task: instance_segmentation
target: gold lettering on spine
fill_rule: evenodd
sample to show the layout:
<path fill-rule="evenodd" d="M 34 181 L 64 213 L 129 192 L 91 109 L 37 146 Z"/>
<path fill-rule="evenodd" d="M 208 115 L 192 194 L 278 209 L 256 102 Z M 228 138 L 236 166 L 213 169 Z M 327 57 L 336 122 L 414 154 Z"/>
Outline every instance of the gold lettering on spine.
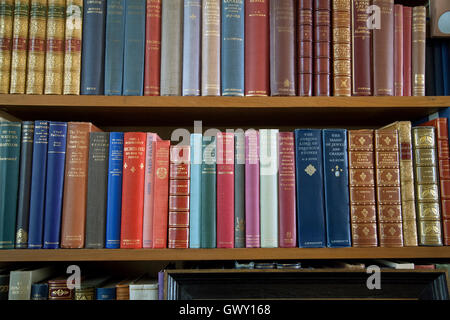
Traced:
<path fill-rule="evenodd" d="M 82 24 L 83 4 L 83 0 L 67 0 L 66 16 L 65 39 L 64 73 L 64 88 L 63 93 L 67 95 L 79 95 L 80 91 L 81 61 L 82 31 Z"/>
<path fill-rule="evenodd" d="M 351 76 L 351 16 L 351 0 L 333 0 L 333 16 L 332 20 L 333 38 L 333 51 L 334 55 L 333 59 L 334 81 L 334 96 L 351 96 L 351 89 L 352 85 Z"/>
<path fill-rule="evenodd" d="M 14 0 L 0 0 L 0 94 L 5 94 L 9 93 L 10 81 L 11 53 L 12 35 L 12 31 L 14 4 Z"/>

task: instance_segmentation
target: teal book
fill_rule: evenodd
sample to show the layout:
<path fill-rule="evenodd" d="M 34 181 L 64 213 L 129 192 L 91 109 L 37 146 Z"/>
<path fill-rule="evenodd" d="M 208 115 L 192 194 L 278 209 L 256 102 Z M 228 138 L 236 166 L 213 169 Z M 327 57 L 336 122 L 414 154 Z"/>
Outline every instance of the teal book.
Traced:
<path fill-rule="evenodd" d="M 202 196 L 201 192 L 202 188 L 202 134 L 195 133 L 190 136 L 191 156 L 191 161 L 190 196 L 189 235 L 189 248 L 201 248 L 201 210 Z"/>
<path fill-rule="evenodd" d="M 235 172 L 234 177 L 234 221 L 235 219 L 234 228 L 234 236 L 235 248 L 245 248 L 245 135 L 244 131 L 237 131 L 235 134 L 235 161 L 234 168 Z"/>
<path fill-rule="evenodd" d="M 216 166 L 216 136 L 204 136 L 202 140 L 202 151 L 203 155 L 201 169 L 201 177 L 202 181 L 201 188 L 202 199 L 201 204 L 201 248 L 216 248 Z"/>

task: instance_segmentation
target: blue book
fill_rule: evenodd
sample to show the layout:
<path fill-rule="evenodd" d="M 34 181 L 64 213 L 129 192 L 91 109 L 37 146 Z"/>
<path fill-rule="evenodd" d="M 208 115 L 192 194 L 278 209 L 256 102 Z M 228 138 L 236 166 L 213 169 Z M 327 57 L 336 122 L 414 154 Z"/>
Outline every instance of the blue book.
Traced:
<path fill-rule="evenodd" d="M 81 78 L 81 89 L 80 91 L 82 95 L 104 95 L 104 58 L 105 34 L 106 0 L 102 0 L 94 1 L 84 0 L 82 47 Z"/>
<path fill-rule="evenodd" d="M 144 78 L 145 46 L 145 34 L 146 12 L 146 0 L 127 0 L 125 7 L 125 25 L 124 60 L 123 83 L 123 95 L 128 96 L 143 96 Z"/>
<path fill-rule="evenodd" d="M 298 231 L 299 247 L 309 247 L 313 248 L 326 246 L 325 225 L 325 218 L 323 189 L 323 159 L 321 130 L 317 129 L 295 129 L 295 136 L 296 172 L 297 199 L 297 213 Z"/>
<path fill-rule="evenodd" d="M 116 287 L 114 286 L 110 286 L 108 287 L 96 288 L 96 300 L 116 300 Z"/>
<path fill-rule="evenodd" d="M 120 232 L 121 222 L 122 188 L 123 164 L 123 153 L 124 133 L 120 132 L 110 132 L 109 151 L 108 175 L 107 198 L 106 229 L 106 240 L 105 247 L 111 249 L 116 249 L 120 248 Z"/>
<path fill-rule="evenodd" d="M 195 133 L 190 136 L 191 156 L 191 167 L 190 190 L 190 196 L 189 231 L 189 248 L 201 248 L 201 207 L 202 199 L 201 195 L 202 183 L 202 134 Z"/>
<path fill-rule="evenodd" d="M 244 94 L 244 37 L 245 32 L 244 23 L 244 1 L 234 1 L 222 0 L 222 43 L 221 47 L 222 53 L 221 55 L 222 59 L 222 96 L 243 96 Z"/>
<path fill-rule="evenodd" d="M 450 96 L 450 64 L 449 45 L 446 41 L 442 43 L 442 48 L 441 46 L 442 52 L 442 68 L 441 72 L 443 76 L 443 91 L 444 91 L 443 95 L 448 96 Z"/>
<path fill-rule="evenodd" d="M 44 238 L 43 249 L 57 249 L 60 245 L 60 231 L 62 211 L 62 204 L 64 183 L 67 135 L 67 122 L 50 122 L 49 127 L 48 156 L 47 154 L 47 167 L 52 169 L 47 171 L 46 183 L 45 202 L 44 227 Z"/>
<path fill-rule="evenodd" d="M 200 73 L 201 43 L 201 14 L 202 0 L 185 0 L 184 9 L 183 45 L 183 70 L 182 89 L 183 96 L 199 96 L 201 93 Z"/>
<path fill-rule="evenodd" d="M 107 3 L 105 49 L 105 65 L 104 88 L 104 95 L 122 95 L 123 65 L 124 41 L 125 19 L 124 9 L 125 5 L 125 0 L 109 0 Z"/>
<path fill-rule="evenodd" d="M 434 64 L 434 68 L 435 88 L 435 92 L 436 96 L 443 96 L 444 94 L 443 70 L 442 57 L 442 45 L 441 40 L 437 39 L 434 39 L 433 42 Z"/>
<path fill-rule="evenodd" d="M 31 180 L 30 203 L 29 222 L 28 245 L 28 249 L 38 249 L 42 248 L 43 239 L 44 217 L 45 194 L 46 188 L 47 156 L 49 137 L 49 121 L 35 121 L 35 128 L 33 144 L 33 150 L 32 173 Z"/>
<path fill-rule="evenodd" d="M 327 247 L 350 247 L 351 245 L 349 188 L 348 163 L 347 140 L 347 130 L 343 129 L 324 129 L 322 133 L 323 139 L 324 186 L 325 196 L 326 231 Z"/>
<path fill-rule="evenodd" d="M 48 300 L 48 283 L 44 282 L 42 283 L 33 283 L 31 286 L 31 300 Z"/>

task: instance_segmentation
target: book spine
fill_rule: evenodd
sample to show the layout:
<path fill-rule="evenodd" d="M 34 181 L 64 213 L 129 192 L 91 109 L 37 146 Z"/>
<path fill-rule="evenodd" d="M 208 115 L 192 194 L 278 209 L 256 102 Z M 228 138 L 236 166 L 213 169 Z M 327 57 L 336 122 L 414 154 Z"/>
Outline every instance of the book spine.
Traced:
<path fill-rule="evenodd" d="M 152 133 L 147 133 L 146 150 L 145 174 L 144 205 L 143 228 L 143 248 L 153 248 L 152 240 L 153 242 L 153 214 L 154 192 L 155 192 L 153 184 L 154 178 L 154 150 L 153 146 L 157 138 L 156 134 Z"/>
<path fill-rule="evenodd" d="M 378 232 L 379 244 L 382 247 L 403 247 L 402 213 L 401 200 L 400 175 L 400 165 L 398 145 L 398 130 L 375 130 L 376 187 L 377 191 Z"/>
<path fill-rule="evenodd" d="M 221 90 L 221 68 L 220 64 L 221 58 L 221 0 L 202 0 L 202 61 L 201 90 L 202 96 L 220 96 Z"/>
<path fill-rule="evenodd" d="M 190 145 L 191 149 L 191 168 L 190 191 L 190 198 L 189 235 L 189 248 L 201 248 L 201 210 L 202 196 L 201 192 L 202 186 L 202 173 L 201 169 L 202 163 L 202 134 L 195 133 L 191 135 Z"/>
<path fill-rule="evenodd" d="M 443 75 L 443 88 L 444 92 L 443 95 L 448 96 L 450 96 L 450 65 L 449 61 L 450 53 L 450 47 L 448 43 L 443 43 L 442 46 L 442 70 L 444 70 Z"/>
<path fill-rule="evenodd" d="M 404 43 L 403 34 L 404 36 L 403 27 L 403 5 L 396 4 L 394 7 L 394 70 L 394 96 L 404 96 L 404 83 L 403 79 L 404 59 L 404 53 L 403 49 Z"/>
<path fill-rule="evenodd" d="M 403 83 L 403 92 L 404 96 L 412 96 L 412 78 L 411 74 L 412 62 L 412 8 L 405 6 L 403 8 Z"/>
<path fill-rule="evenodd" d="M 269 30 L 270 26 L 269 17 L 269 0 L 251 1 L 246 0 L 245 3 L 245 63 L 245 96 L 268 96 L 270 93 L 270 58 L 269 54 L 270 42 L 270 34 Z"/>
<path fill-rule="evenodd" d="M 425 76 L 425 84 L 426 90 L 425 95 L 428 96 L 436 96 L 435 78 L 434 75 L 434 59 L 433 44 L 433 40 L 431 40 L 426 41 L 426 55 Z"/>
<path fill-rule="evenodd" d="M 348 130 L 349 181 L 350 189 L 350 207 L 352 238 L 352 243 L 353 247 L 376 247 L 378 242 L 377 225 L 376 195 L 375 191 L 374 150 L 374 130 Z"/>
<path fill-rule="evenodd" d="M 370 0 L 353 0 L 352 21 L 352 95 L 357 96 L 370 96 L 373 94 L 372 73 L 372 31 L 367 26 L 369 15 L 367 11 L 370 5 Z"/>
<path fill-rule="evenodd" d="M 247 248 L 259 248 L 261 239 L 260 230 L 260 165 L 259 156 L 260 152 L 259 147 L 259 132 L 255 130 L 247 130 L 245 133 L 245 239 Z"/>
<path fill-rule="evenodd" d="M 24 270 L 20 270 L 16 271 L 10 271 L 10 280 L 8 296 L 8 300 L 30 300 L 31 290 L 31 283 L 32 271 Z"/>
<path fill-rule="evenodd" d="M 88 172 L 87 201 L 86 212 L 86 248 L 100 249 L 105 247 L 106 224 L 107 206 L 108 163 L 109 147 L 109 132 L 92 132 L 90 138 Z"/>
<path fill-rule="evenodd" d="M 28 244 L 29 218 L 30 193 L 31 189 L 31 181 L 33 152 L 34 130 L 34 121 L 26 121 L 22 123 L 21 145 L 20 166 L 18 199 L 16 225 L 16 233 L 15 248 L 27 248 Z"/>
<path fill-rule="evenodd" d="M 0 3 L 0 23 L 3 27 L 0 30 L 0 61 L 3 61 L 0 65 L 0 94 L 8 94 L 10 87 L 11 56 L 13 29 L 14 1 L 15 0 L 2 0 Z"/>
<path fill-rule="evenodd" d="M 146 22 L 146 34 L 145 57 L 144 84 L 144 96 L 160 96 L 161 56 L 161 0 L 151 0 L 147 1 Z"/>
<path fill-rule="evenodd" d="M 296 129 L 295 134 L 296 162 L 296 183 L 299 187 L 297 190 L 297 218 L 299 247 L 322 247 L 326 246 L 325 237 L 325 218 L 323 188 L 323 166 L 322 135 L 321 130 L 315 129 Z"/>
<path fill-rule="evenodd" d="M 184 9 L 183 0 L 168 0 L 162 2 L 162 20 L 161 43 L 161 96 L 181 96 L 182 92 L 183 48 L 183 13 Z"/>
<path fill-rule="evenodd" d="M 110 132 L 108 167 L 108 180 L 107 199 L 106 234 L 106 240 L 105 247 L 111 249 L 116 249 L 120 248 L 120 230 L 121 220 L 122 198 L 123 163 L 124 137 L 124 133 L 120 132 Z"/>
<path fill-rule="evenodd" d="M 64 74 L 63 93 L 67 95 L 79 95 L 80 93 L 81 74 L 82 60 L 81 61 L 82 54 L 81 50 L 82 42 L 83 7 L 83 0 L 67 0 L 66 3 L 67 8 L 66 13 L 65 42 Z M 85 47 L 83 45 L 84 51 L 91 50 L 93 50 L 89 46 Z M 95 43 L 96 49 L 100 52 L 104 49 L 98 50 L 98 43 Z M 92 10 L 92 6 L 88 5 L 86 10 Z M 92 15 L 92 13 L 87 13 L 88 15 Z M 89 70 L 90 73 L 93 70 Z M 92 29 L 90 33 L 92 34 Z"/>
<path fill-rule="evenodd" d="M 327 247 L 351 247 L 350 217 L 349 207 L 350 203 L 349 196 L 348 161 L 347 131 L 343 129 L 327 129 L 322 132 L 323 144 L 324 177 L 326 230 Z"/>
<path fill-rule="evenodd" d="M 14 10 L 13 33 L 12 44 L 11 67 L 10 94 L 24 94 L 26 86 L 26 71 L 27 59 L 28 37 L 29 12 L 30 10 L 30 0 L 15 0 Z"/>
<path fill-rule="evenodd" d="M 123 65 L 124 43 L 125 19 L 124 9 L 125 5 L 125 0 L 109 0 L 107 3 L 106 26 L 105 37 L 105 72 L 104 81 L 105 95 L 122 95 L 122 90 Z"/>
<path fill-rule="evenodd" d="M 373 72 L 374 86 L 374 96 L 394 96 L 394 0 L 373 0 L 373 5 L 379 6 L 381 10 L 380 17 L 380 29 L 373 29 L 373 70 L 383 70 L 383 72 Z"/>
<path fill-rule="evenodd" d="M 146 133 L 134 132 L 126 132 L 124 136 L 123 167 L 122 200 L 121 227 L 121 237 L 120 248 L 142 248 L 144 191 L 145 173 Z"/>
<path fill-rule="evenodd" d="M 182 79 L 183 96 L 199 96 L 201 93 L 200 69 L 201 57 L 201 12 L 202 5 L 200 0 L 186 0 L 184 4 L 184 15 L 183 38 L 183 81 Z"/>
<path fill-rule="evenodd" d="M 270 1 L 270 62 L 271 78 L 270 83 L 272 96 L 296 96 L 295 61 L 295 5 L 294 0 L 288 0 L 284 1 Z"/>
<path fill-rule="evenodd" d="M 296 174 L 295 167 L 295 141 L 293 132 L 280 132 L 278 138 L 278 154 L 279 168 L 278 173 L 279 215 L 279 247 L 287 248 L 292 247 L 296 247 L 297 243 L 296 208 L 296 197 L 295 178 Z"/>
<path fill-rule="evenodd" d="M 33 283 L 31 287 L 31 300 L 48 300 L 48 284 L 46 283 Z"/>
<path fill-rule="evenodd" d="M 332 30 L 333 52 L 333 88 L 334 96 L 351 96 L 351 75 L 352 71 L 351 64 L 351 0 L 333 0 L 332 13 Z"/>
<path fill-rule="evenodd" d="M 123 95 L 128 96 L 143 96 L 144 78 L 145 48 L 145 36 L 146 4 L 146 0 L 127 0 L 125 4 L 125 24 L 124 47 L 124 58 L 123 81 Z"/>
<path fill-rule="evenodd" d="M 238 131 L 234 133 L 235 137 L 234 145 L 235 153 L 235 161 L 234 170 L 235 174 L 234 179 L 234 248 L 245 248 L 245 178 L 245 135 L 244 131 Z"/>
<path fill-rule="evenodd" d="M 44 90 L 45 68 L 45 54 L 47 14 L 47 0 L 31 0 L 28 36 L 27 76 L 26 77 L 26 94 L 43 94 Z"/>
<path fill-rule="evenodd" d="M 10 273 L 7 273 L 0 276 L 0 300 L 5 301 L 3 300 L 8 300 L 9 284 L 10 277 Z"/>
<path fill-rule="evenodd" d="M 412 96 L 425 96 L 425 76 L 426 54 L 426 8 L 423 6 L 417 6 L 412 9 L 412 79 Z"/>
<path fill-rule="evenodd" d="M 73 300 L 74 294 L 74 290 L 67 287 L 67 284 L 66 279 L 62 279 L 64 280 L 56 280 L 58 281 L 50 280 L 48 283 L 49 288 L 48 291 L 48 300 Z"/>
<path fill-rule="evenodd" d="M 201 209 L 201 248 L 216 248 L 216 166 L 216 136 L 203 136 L 202 147 L 202 152 L 203 156 L 201 168 L 201 178 L 202 182 L 201 191 L 202 198 Z"/>
<path fill-rule="evenodd" d="M 42 248 L 43 234 L 45 197 L 47 164 L 47 154 L 49 138 L 49 121 L 35 121 L 34 132 L 32 170 L 31 183 L 30 200 L 29 223 L 28 246 L 29 249 L 38 249 Z"/>
<path fill-rule="evenodd" d="M 331 0 L 314 0 L 314 24 L 315 28 L 314 41 L 314 60 L 313 64 L 314 84 L 314 96 L 331 96 L 331 47 L 331 43 L 332 39 L 331 34 Z"/>
<path fill-rule="evenodd" d="M 279 246 L 278 239 L 279 224 L 278 217 L 278 133 L 279 133 L 278 129 L 263 129 L 259 131 L 260 139 L 260 224 L 260 244 L 262 248 L 275 248 Z"/>
<path fill-rule="evenodd" d="M 298 3 L 297 37 L 298 49 L 297 56 L 298 54 L 298 96 L 312 96 L 313 92 L 313 0 L 299 0 Z"/>
<path fill-rule="evenodd" d="M 47 171 L 45 198 L 44 238 L 43 245 L 43 249 L 55 249 L 60 247 L 60 232 L 62 212 L 64 181 L 64 176 L 66 157 L 66 149 L 68 128 L 68 124 L 64 122 L 50 122 L 49 127 L 49 134 L 47 168 L 53 168 Z"/>
<path fill-rule="evenodd" d="M 66 9 L 65 0 L 48 0 L 46 40 L 45 76 L 44 91 L 45 94 L 55 94 L 59 95 L 63 93 L 64 58 L 65 18 Z"/>
<path fill-rule="evenodd" d="M 15 235 L 18 185 L 20 162 L 21 132 L 21 123 L 11 122 L 0 122 L 0 193 L 2 201 L 0 203 L 0 249 L 13 249 L 15 242 Z"/>
<path fill-rule="evenodd" d="M 441 96 L 445 95 L 444 84 L 444 75 L 442 71 L 444 68 L 443 63 L 442 44 L 439 39 L 434 39 L 433 42 L 434 68 L 433 73 L 434 71 L 435 92 L 437 96 Z"/>
<path fill-rule="evenodd" d="M 97 288 L 96 291 L 96 300 L 116 300 L 116 289 L 114 288 Z"/>

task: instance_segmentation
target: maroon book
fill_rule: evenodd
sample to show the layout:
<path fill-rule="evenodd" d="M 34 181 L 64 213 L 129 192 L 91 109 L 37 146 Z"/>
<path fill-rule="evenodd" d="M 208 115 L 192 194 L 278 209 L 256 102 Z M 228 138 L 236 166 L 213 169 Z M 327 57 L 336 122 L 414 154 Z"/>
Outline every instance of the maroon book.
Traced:
<path fill-rule="evenodd" d="M 404 65 L 403 72 L 403 79 L 404 83 L 403 87 L 404 93 L 403 91 L 404 96 L 412 96 L 412 79 L 411 77 L 412 59 L 412 8 L 404 6 L 403 9 L 403 25 L 404 23 L 403 30 L 404 33 L 403 38 L 403 67 Z"/>
<path fill-rule="evenodd" d="M 394 75 L 394 92 L 395 96 L 404 96 L 404 83 L 403 79 L 404 73 L 403 71 L 404 67 L 404 46 L 403 17 L 403 5 L 395 5 L 394 9 L 395 13 L 394 18 L 394 55 L 395 59 L 394 64 L 395 68 Z"/>
<path fill-rule="evenodd" d="M 314 0 L 314 12 L 313 16 L 314 22 L 314 58 L 313 60 L 314 96 L 330 96 L 331 92 L 330 84 L 331 78 L 331 0 Z"/>
<path fill-rule="evenodd" d="M 297 36 L 298 50 L 297 54 L 298 58 L 298 96 L 312 96 L 313 92 L 313 0 L 298 0 Z"/>
<path fill-rule="evenodd" d="M 161 51 L 161 0 L 153 0 L 151 1 L 147 1 L 146 22 L 146 35 L 145 58 L 144 81 L 144 96 L 160 96 L 160 73 Z"/>

